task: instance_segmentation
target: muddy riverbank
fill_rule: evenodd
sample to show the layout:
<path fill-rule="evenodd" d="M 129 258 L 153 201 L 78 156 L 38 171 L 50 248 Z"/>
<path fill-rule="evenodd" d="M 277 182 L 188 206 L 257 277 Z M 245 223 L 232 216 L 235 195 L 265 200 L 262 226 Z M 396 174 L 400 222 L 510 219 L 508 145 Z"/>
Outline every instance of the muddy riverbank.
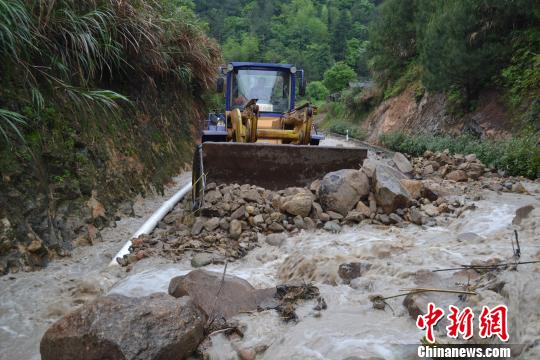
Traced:
<path fill-rule="evenodd" d="M 136 216 L 123 218 L 116 222 L 116 227 L 105 228 L 102 233 L 102 240 L 91 246 L 76 247 L 71 256 L 53 261 L 45 269 L 33 272 L 10 274 L 0 278 L 0 349 L 0 359 L 39 359 L 39 341 L 48 326 L 74 308 L 83 303 L 107 292 L 114 283 L 127 274 L 115 267 L 111 268 L 107 266 L 114 255 L 131 236 L 158 207 L 190 179 L 190 173 L 176 178 L 166 186 L 162 196 L 156 194 L 143 198 L 135 199 L 133 209 Z"/>

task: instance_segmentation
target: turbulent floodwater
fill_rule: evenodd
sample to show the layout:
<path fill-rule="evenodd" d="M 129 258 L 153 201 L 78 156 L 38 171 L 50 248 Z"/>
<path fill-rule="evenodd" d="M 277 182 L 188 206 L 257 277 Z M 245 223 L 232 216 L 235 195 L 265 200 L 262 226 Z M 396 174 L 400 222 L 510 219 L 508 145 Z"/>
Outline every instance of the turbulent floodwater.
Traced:
<path fill-rule="evenodd" d="M 513 233 L 512 220 L 518 207 L 533 203 L 540 206 L 539 196 L 502 194 L 486 191 L 482 200 L 476 202 L 477 209 L 468 211 L 445 227 L 420 227 L 412 224 L 403 228 L 370 225 L 346 228 L 342 233 L 335 235 L 324 232 L 302 233 L 289 239 L 280 248 L 264 245 L 253 251 L 244 258 L 228 265 L 227 273 L 244 278 L 256 287 L 262 288 L 293 280 L 313 281 L 319 288 L 329 307 L 318 318 L 312 310 L 314 303 L 303 304 L 298 311 L 300 321 L 296 324 L 284 324 L 273 311 L 238 316 L 239 322 L 248 326 L 243 341 L 232 344 L 221 335 L 213 341 L 215 349 L 211 353 L 215 359 L 236 359 L 236 347 L 270 346 L 262 358 L 267 359 L 295 358 L 300 359 L 345 359 L 352 356 L 375 357 L 386 359 L 402 359 L 407 357 L 402 351 L 409 351 L 413 357 L 417 348 L 398 344 L 417 344 L 422 335 L 401 303 L 403 298 L 388 301 L 394 312 L 374 310 L 368 296 L 373 294 L 396 295 L 400 289 L 415 287 L 414 275 L 417 271 L 453 267 L 476 260 L 511 257 L 512 253 L 510 240 Z M 111 292 L 134 296 L 146 295 L 156 291 L 166 291 L 171 277 L 189 272 L 191 268 L 187 258 L 183 263 L 154 265 L 137 263 L 133 274 L 115 285 Z M 527 224 L 528 229 L 520 233 L 523 259 L 537 258 L 540 253 L 539 229 L 540 213 L 537 209 Z M 364 261 L 372 264 L 370 271 L 349 285 L 341 284 L 337 271 L 339 264 L 352 261 Z M 538 265 L 519 269 L 523 277 L 517 276 L 513 280 L 518 287 L 522 282 L 534 281 L 539 284 L 540 277 Z M 538 331 L 540 324 L 531 324 L 530 313 L 522 316 L 516 313 L 514 317 L 520 329 L 533 327 Z M 481 236 L 473 241 L 458 241 L 457 235 L 472 232 Z M 532 297 L 540 301 L 538 289 L 531 285 Z M 205 269 L 222 272 L 222 266 L 211 265 Z M 524 306 L 516 299 L 515 309 Z"/>
<path fill-rule="evenodd" d="M 237 320 L 246 326 L 245 337 L 232 342 L 221 335 L 212 336 L 211 359 L 236 359 L 237 348 L 267 346 L 263 359 L 344 359 L 355 356 L 362 358 L 403 359 L 416 352 L 416 347 L 399 344 L 417 344 L 422 336 L 402 304 L 402 298 L 388 300 L 392 309 L 374 310 L 368 296 L 375 294 L 390 295 L 398 294 L 400 289 L 414 287 L 415 274 L 420 270 L 430 270 L 468 264 L 473 260 L 506 259 L 512 255 L 511 240 L 514 228 L 512 222 L 517 208 L 532 203 L 537 207 L 519 229 L 523 261 L 540 258 L 540 183 L 525 183 L 532 195 L 483 191 L 481 200 L 475 202 L 477 209 L 468 210 L 442 227 L 422 227 L 414 225 L 395 227 L 368 225 L 345 227 L 339 235 L 320 232 L 303 232 L 286 240 L 280 248 L 263 243 L 245 257 L 228 265 L 227 274 L 240 276 L 259 288 L 273 286 L 289 281 L 313 282 L 320 290 L 328 305 L 328 309 L 318 314 L 312 310 L 314 304 L 309 301 L 297 309 L 299 322 L 285 324 L 274 311 L 239 315 Z M 136 262 L 129 274 L 117 267 L 110 268 L 106 265 L 123 243 L 161 203 L 165 198 L 155 197 L 139 201 L 135 210 L 139 217 L 121 220 L 117 227 L 103 232 L 104 242 L 95 246 L 76 249 L 72 258 L 56 261 L 43 271 L 10 275 L 0 278 L 0 359 L 39 359 L 39 340 L 48 326 L 72 308 L 103 293 L 119 293 L 131 296 L 139 296 L 167 290 L 170 278 L 192 271 L 188 256 L 181 262 L 173 264 L 164 259 L 152 258 Z M 540 344 L 540 318 L 537 310 L 540 303 L 540 266 L 530 265 L 504 275 L 512 290 L 505 299 L 512 317 L 510 333 L 516 343 Z M 336 272 L 340 264 L 354 261 L 368 262 L 372 265 L 368 271 L 349 285 L 343 284 Z M 457 235 L 470 232 L 480 235 L 472 240 L 460 241 Z M 182 178 L 166 192 L 169 197 L 186 179 Z M 222 265 L 210 265 L 205 269 L 223 272 Z"/>

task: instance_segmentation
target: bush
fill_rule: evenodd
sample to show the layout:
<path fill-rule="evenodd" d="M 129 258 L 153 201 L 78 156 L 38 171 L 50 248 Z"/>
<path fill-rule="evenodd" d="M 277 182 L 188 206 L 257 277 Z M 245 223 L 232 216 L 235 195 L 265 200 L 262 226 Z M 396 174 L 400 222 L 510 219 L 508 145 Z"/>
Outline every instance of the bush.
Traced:
<path fill-rule="evenodd" d="M 381 143 L 392 150 L 401 152 L 420 157 L 426 150 L 435 151 L 443 151 L 447 149 L 452 153 L 469 154 L 473 153 L 486 165 L 505 171 L 508 175 L 517 176 L 525 176 L 532 179 L 540 178 L 540 146 L 538 133 L 528 129 L 520 135 L 508 140 L 480 140 L 468 135 L 463 135 L 455 137 L 449 136 L 437 136 L 425 134 L 417 135 L 410 135 L 402 133 L 383 134 L 380 139 Z"/>
<path fill-rule="evenodd" d="M 513 46 L 513 55 L 510 64 L 502 71 L 499 83 L 508 89 L 508 99 L 510 104 L 513 109 L 523 109 L 524 113 L 521 117 L 521 123 L 524 125 L 531 125 L 540 128 L 540 103 L 538 99 L 540 98 L 540 29 L 532 29 L 521 33 L 517 36 Z"/>
<path fill-rule="evenodd" d="M 325 100 L 326 98 L 330 93 L 330 92 L 326 87 L 321 81 L 312 81 L 307 85 L 306 92 L 307 96 L 312 98 L 314 100 Z"/>
<path fill-rule="evenodd" d="M 347 110 L 342 102 L 328 102 L 325 107 L 324 110 L 326 113 L 325 119 L 329 119 L 331 123 L 335 121 L 340 121 L 346 118 L 347 116 Z"/>
<path fill-rule="evenodd" d="M 421 68 L 418 64 L 414 63 L 410 63 L 406 68 L 401 77 L 400 77 L 387 88 L 385 90 L 384 95 L 384 99 L 386 99 L 399 95 L 409 86 L 414 83 L 417 90 L 419 92 L 423 95 L 424 89 L 419 80 L 421 77 Z"/>
<path fill-rule="evenodd" d="M 353 69 L 346 64 L 342 62 L 338 62 L 329 69 L 324 73 L 323 83 L 330 91 L 332 93 L 338 92 L 348 87 L 349 82 L 356 79 L 356 74 Z"/>

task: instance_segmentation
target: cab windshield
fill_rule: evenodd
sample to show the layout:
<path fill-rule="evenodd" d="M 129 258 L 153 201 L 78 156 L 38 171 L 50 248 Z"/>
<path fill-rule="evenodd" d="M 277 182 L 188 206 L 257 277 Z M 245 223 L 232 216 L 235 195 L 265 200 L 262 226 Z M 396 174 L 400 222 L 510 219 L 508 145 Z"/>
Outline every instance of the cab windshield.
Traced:
<path fill-rule="evenodd" d="M 274 112 L 281 113 L 289 111 L 290 107 L 290 74 L 286 71 L 264 70 L 238 69 L 233 72 L 232 77 L 232 87 L 231 108 L 243 108 L 251 99 L 257 99 L 257 103 L 261 112 Z"/>

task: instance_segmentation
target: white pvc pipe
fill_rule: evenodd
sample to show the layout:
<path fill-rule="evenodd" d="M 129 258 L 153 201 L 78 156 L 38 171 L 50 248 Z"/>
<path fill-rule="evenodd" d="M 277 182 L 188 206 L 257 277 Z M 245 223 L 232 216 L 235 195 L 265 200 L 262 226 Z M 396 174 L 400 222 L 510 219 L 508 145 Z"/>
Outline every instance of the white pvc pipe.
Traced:
<path fill-rule="evenodd" d="M 109 266 L 118 265 L 118 262 L 116 260 L 118 257 L 123 258 L 123 256 L 129 254 L 129 248 L 132 244 L 131 240 L 137 238 L 143 234 L 150 234 L 154 230 L 157 225 L 174 207 L 187 193 L 191 191 L 192 187 L 191 183 L 186 185 L 176 193 L 168 200 L 156 211 L 146 221 L 133 235 L 113 258 L 109 265 Z"/>

